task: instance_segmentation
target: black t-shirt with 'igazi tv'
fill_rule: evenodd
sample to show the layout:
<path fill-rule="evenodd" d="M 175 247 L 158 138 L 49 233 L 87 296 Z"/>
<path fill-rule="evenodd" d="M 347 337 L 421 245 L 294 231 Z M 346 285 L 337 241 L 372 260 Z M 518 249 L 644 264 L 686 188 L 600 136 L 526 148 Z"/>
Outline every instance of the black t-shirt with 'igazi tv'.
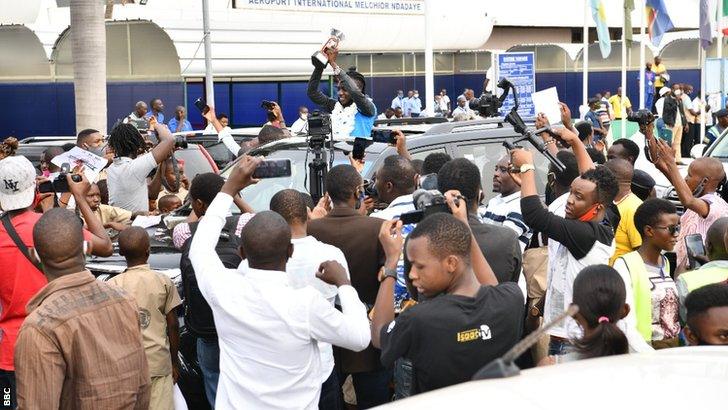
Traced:
<path fill-rule="evenodd" d="M 414 371 L 413 393 L 423 392 L 467 381 L 484 365 L 501 356 L 520 340 L 525 302 L 521 291 L 516 283 L 507 282 L 494 286 L 482 286 L 474 298 L 457 295 L 441 295 L 412 307 L 401 314 L 381 332 L 381 361 L 386 366 L 391 366 L 397 358 L 403 357 L 411 359 Z"/>

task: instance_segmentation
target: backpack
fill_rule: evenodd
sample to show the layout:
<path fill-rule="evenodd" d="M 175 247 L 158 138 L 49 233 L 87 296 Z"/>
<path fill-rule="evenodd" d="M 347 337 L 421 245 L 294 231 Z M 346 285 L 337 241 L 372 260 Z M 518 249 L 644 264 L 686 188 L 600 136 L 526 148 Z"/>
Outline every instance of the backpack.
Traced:
<path fill-rule="evenodd" d="M 184 315 L 186 327 L 197 337 L 206 338 L 218 338 L 211 308 L 200 291 L 198 287 L 194 270 L 189 257 L 189 251 L 198 223 L 193 222 L 189 224 L 191 235 L 183 244 L 180 262 L 180 266 L 185 304 L 185 311 Z M 242 260 L 238 251 L 240 240 L 234 233 L 240 216 L 228 218 L 218 240 L 215 250 L 223 265 L 229 269 L 236 269 Z"/>

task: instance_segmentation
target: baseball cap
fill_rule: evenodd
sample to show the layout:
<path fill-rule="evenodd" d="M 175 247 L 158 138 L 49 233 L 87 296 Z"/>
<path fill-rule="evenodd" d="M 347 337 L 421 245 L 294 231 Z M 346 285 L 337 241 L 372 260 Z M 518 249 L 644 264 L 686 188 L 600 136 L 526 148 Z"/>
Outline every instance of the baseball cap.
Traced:
<path fill-rule="evenodd" d="M 662 87 L 659 91 L 659 95 L 662 96 L 663 96 L 671 91 L 669 87 Z"/>
<path fill-rule="evenodd" d="M 23 156 L 10 156 L 0 160 L 0 207 L 4 211 L 8 211 L 26 208 L 30 206 L 33 202 L 35 197 L 36 184 L 35 180 L 36 176 L 35 170 L 31 162 Z"/>

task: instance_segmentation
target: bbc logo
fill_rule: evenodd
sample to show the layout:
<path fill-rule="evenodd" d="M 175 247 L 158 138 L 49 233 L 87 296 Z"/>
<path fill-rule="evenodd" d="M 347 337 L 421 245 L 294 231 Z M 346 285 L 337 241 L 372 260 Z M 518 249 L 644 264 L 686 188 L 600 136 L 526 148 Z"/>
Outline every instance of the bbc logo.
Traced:
<path fill-rule="evenodd" d="M 3 390 L 2 399 L 3 407 L 10 407 L 11 403 L 11 389 L 8 387 L 4 387 Z"/>

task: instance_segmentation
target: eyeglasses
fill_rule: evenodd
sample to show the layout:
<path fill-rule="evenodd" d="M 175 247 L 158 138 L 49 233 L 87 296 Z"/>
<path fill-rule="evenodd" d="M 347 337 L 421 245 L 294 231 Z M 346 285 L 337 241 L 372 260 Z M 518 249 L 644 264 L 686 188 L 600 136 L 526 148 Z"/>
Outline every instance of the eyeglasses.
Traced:
<path fill-rule="evenodd" d="M 661 229 L 667 230 L 670 234 L 671 235 L 675 235 L 679 233 L 681 229 L 681 225 L 677 224 L 679 225 L 663 226 L 655 226 L 652 228 L 657 229 Z"/>

